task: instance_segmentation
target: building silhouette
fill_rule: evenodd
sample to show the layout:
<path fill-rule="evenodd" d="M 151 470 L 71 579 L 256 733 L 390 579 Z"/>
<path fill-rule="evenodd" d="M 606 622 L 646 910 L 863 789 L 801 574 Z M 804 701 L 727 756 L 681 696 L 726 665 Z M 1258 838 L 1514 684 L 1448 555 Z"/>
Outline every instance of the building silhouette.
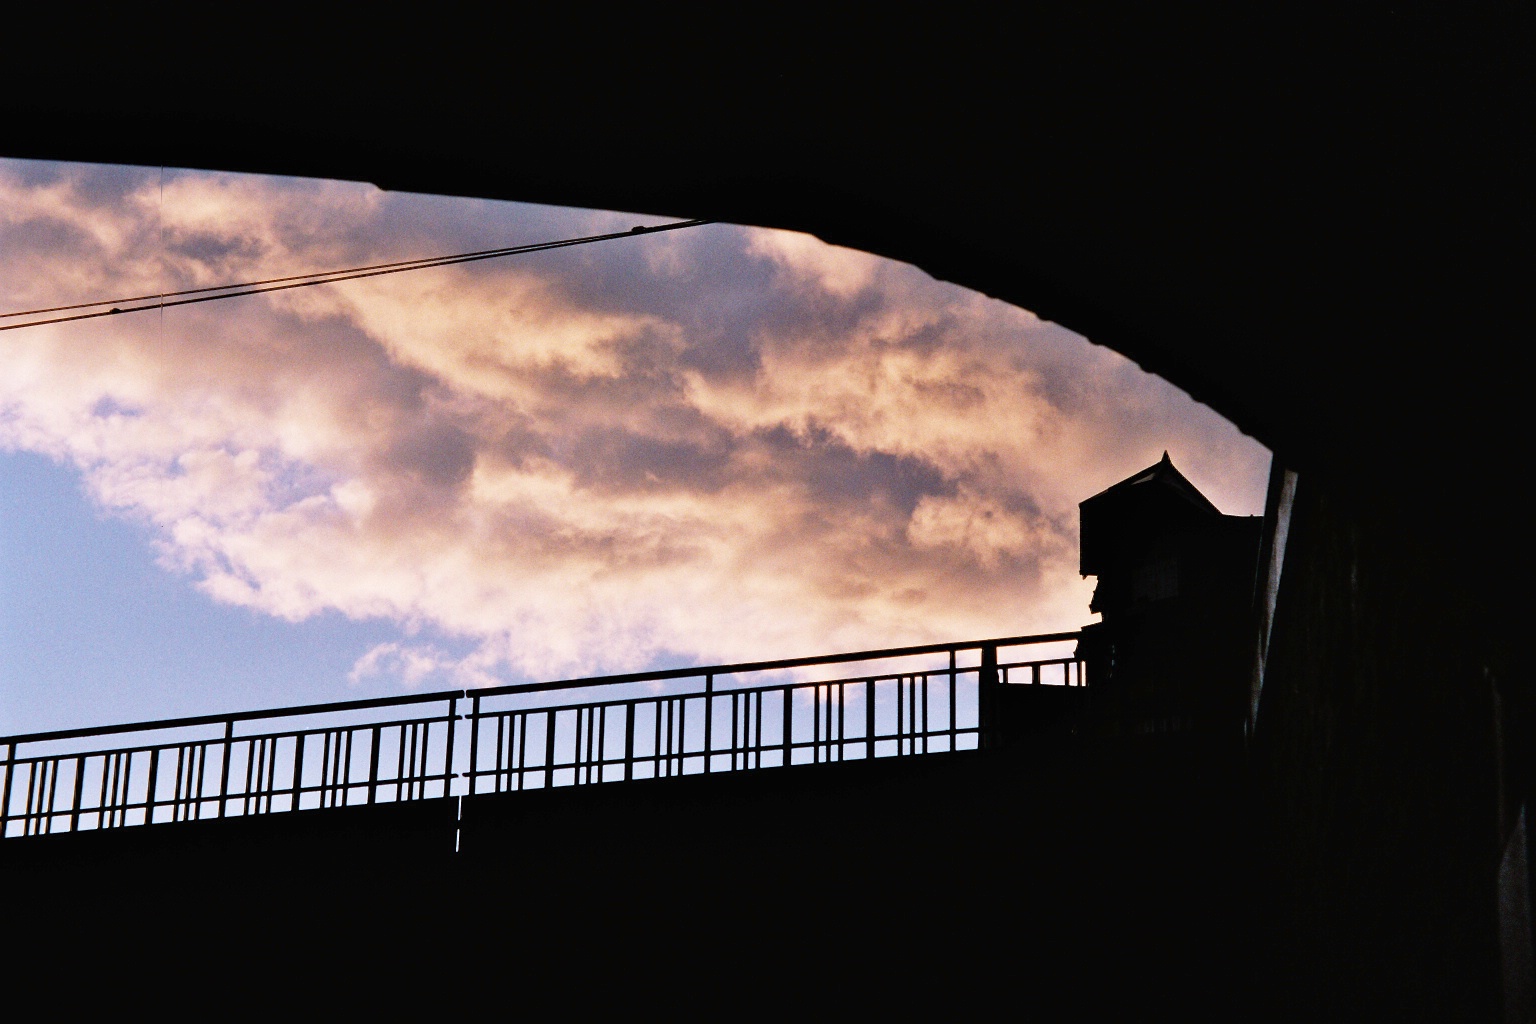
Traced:
<path fill-rule="evenodd" d="M 1190 731 L 1213 732 L 1241 730 L 1252 654 L 1252 600 L 1263 518 L 1224 515 L 1177 470 L 1165 450 L 1162 460 L 1080 503 L 1080 572 L 1099 578 L 1089 609 L 1102 615 L 1101 622 L 1084 626 L 1077 650 L 1092 686 L 1090 729 L 1109 735 Z"/>

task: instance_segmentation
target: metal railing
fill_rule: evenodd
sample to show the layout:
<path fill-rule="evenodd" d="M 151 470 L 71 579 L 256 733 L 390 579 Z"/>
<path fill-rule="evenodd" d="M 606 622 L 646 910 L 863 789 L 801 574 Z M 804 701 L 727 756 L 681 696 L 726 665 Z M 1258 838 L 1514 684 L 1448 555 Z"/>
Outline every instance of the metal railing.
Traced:
<path fill-rule="evenodd" d="M 1071 642 L 1077 633 L 1061 633 L 445 692 L 14 736 L 0 738 L 0 838 L 530 789 L 958 751 L 986 746 L 993 685 L 1085 685 L 1082 663 L 1073 657 L 999 659 L 999 651 Z M 454 747 L 463 721 L 469 722 L 468 747 Z"/>
<path fill-rule="evenodd" d="M 417 799 L 448 794 L 452 777 L 454 727 L 462 692 L 340 703 L 42 733 L 1 738 L 0 838 L 326 807 Z M 399 709 L 431 703 L 442 706 L 434 714 L 402 716 Z M 141 743 L 103 745 L 103 739 L 140 733 Z M 272 729 L 267 724 L 280 719 L 298 719 L 297 727 Z M 23 745 L 42 749 L 24 755 Z"/>

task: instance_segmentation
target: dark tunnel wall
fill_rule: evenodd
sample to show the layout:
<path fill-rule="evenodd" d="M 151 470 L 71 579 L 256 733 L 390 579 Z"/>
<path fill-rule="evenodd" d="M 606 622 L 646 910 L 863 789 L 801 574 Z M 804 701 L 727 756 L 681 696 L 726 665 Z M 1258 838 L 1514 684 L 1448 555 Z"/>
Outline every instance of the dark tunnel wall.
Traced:
<path fill-rule="evenodd" d="M 954 15 L 836 26 L 777 13 L 750 24 L 523 19 L 494 26 L 452 18 L 329 34 L 253 18 L 238 49 L 167 22 L 70 26 L 67 46 L 24 47 L 0 71 L 5 156 L 244 170 L 368 180 L 389 188 L 632 210 L 794 228 L 900 260 L 1052 318 L 1164 375 L 1268 445 L 1301 476 L 1253 750 L 1265 869 L 1273 874 L 1274 958 L 1316 978 L 1314 1007 L 1386 998 L 1393 981 L 1415 977 L 1427 1006 L 1481 1016 L 1497 1011 L 1497 862 L 1530 785 L 1521 709 L 1530 706 L 1530 674 L 1515 649 L 1529 602 L 1505 597 L 1529 572 L 1523 495 L 1532 163 L 1531 12 L 1515 4 L 1360 3 L 1250 10 L 1149 9 L 1132 17 L 1087 5 L 1025 9 L 1006 24 Z"/>

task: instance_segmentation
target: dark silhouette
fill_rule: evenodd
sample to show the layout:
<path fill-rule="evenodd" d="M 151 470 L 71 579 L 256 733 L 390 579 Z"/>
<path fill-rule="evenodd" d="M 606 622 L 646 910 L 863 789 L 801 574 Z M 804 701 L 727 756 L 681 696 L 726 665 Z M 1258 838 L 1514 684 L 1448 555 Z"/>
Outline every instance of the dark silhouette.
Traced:
<path fill-rule="evenodd" d="M 1081 503 L 1081 573 L 1099 577 L 1089 609 L 1101 614 L 1101 622 L 1084 627 L 1077 652 L 1093 682 L 1094 727 L 1109 735 L 1188 731 L 1224 731 L 1239 735 L 1247 713 L 1248 677 L 1252 667 L 1252 601 L 1262 519 L 1224 515 L 1174 467 L 1166 452 L 1159 462 Z"/>

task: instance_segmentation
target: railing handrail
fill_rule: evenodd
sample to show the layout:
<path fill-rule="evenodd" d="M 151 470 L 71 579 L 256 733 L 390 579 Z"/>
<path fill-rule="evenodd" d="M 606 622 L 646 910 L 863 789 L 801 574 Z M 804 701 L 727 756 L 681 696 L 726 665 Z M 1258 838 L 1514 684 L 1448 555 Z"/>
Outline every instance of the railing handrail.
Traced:
<path fill-rule="evenodd" d="M 464 690 L 448 690 L 430 693 L 286 707 L 282 708 L 120 724 L 108 726 L 79 728 L 0 737 L 0 745 L 13 745 L 93 736 L 172 729 L 318 714 L 441 701 L 464 697 Z"/>
<path fill-rule="evenodd" d="M 470 699 L 565 689 L 575 689 L 707 676 L 716 676 L 941 653 L 1076 640 L 1081 631 L 1073 631 L 931 644 L 762 661 L 637 672 L 484 688 L 445 690 L 436 692 L 219 714 L 0 736 L 0 745 L 7 746 L 5 761 L 16 760 L 15 747 L 21 744 L 209 725 L 231 725 L 236 722 L 303 716 L 460 699 Z"/>
<path fill-rule="evenodd" d="M 660 670 L 539 683 L 513 684 L 498 687 L 469 690 L 464 695 L 469 698 L 507 695 L 561 689 L 698 677 L 709 675 L 717 676 L 828 664 L 836 664 L 994 647 L 1003 647 L 1078 639 L 1079 631 L 924 645 L 775 660 Z"/>

